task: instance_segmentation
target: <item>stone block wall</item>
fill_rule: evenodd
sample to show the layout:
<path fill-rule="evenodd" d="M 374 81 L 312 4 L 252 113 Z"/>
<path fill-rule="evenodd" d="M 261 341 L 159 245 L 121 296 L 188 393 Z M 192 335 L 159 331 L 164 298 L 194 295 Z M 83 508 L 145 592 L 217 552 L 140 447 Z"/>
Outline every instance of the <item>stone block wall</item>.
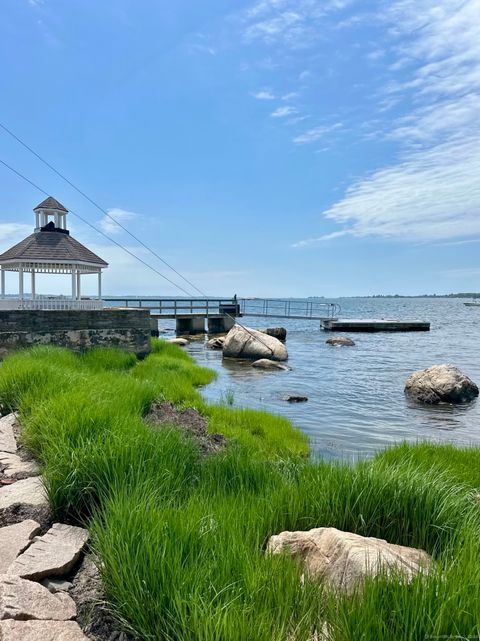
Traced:
<path fill-rule="evenodd" d="M 145 309 L 131 309 L 112 308 L 100 310 L 64 310 L 60 311 L 40 310 L 0 310 L 0 350 L 4 352 L 40 344 L 52 344 L 78 351 L 100 346 L 115 347 L 136 353 L 139 357 L 143 357 L 149 353 L 151 329 L 149 311 Z"/>

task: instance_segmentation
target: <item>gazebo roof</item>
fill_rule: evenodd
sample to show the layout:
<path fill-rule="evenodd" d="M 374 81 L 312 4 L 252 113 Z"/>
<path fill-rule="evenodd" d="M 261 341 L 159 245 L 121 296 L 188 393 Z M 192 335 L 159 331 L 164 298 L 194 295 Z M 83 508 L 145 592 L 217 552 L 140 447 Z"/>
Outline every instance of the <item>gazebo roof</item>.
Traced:
<path fill-rule="evenodd" d="M 49 195 L 47 198 L 35 207 L 33 211 L 40 209 L 51 209 L 68 213 L 68 210 L 60 203 L 56 199 Z"/>
<path fill-rule="evenodd" d="M 2 254 L 0 256 L 0 264 L 9 261 L 23 261 L 27 262 L 44 261 L 55 263 L 73 262 L 88 263 L 105 267 L 109 264 L 79 242 L 66 233 L 62 233 L 58 231 L 49 231 L 43 230 L 29 236 Z M 52 197 L 43 202 L 51 200 L 58 204 Z"/>

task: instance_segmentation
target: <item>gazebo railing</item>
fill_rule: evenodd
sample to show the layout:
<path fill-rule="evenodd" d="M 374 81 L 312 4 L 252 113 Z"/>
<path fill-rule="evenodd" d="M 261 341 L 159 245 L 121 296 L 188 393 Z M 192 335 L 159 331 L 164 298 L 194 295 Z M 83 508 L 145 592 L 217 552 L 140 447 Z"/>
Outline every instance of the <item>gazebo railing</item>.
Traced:
<path fill-rule="evenodd" d="M 0 309 L 37 310 L 94 310 L 103 309 L 104 305 L 104 301 L 97 299 L 73 299 L 66 297 L 38 296 L 32 299 L 8 298 L 0 300 Z"/>

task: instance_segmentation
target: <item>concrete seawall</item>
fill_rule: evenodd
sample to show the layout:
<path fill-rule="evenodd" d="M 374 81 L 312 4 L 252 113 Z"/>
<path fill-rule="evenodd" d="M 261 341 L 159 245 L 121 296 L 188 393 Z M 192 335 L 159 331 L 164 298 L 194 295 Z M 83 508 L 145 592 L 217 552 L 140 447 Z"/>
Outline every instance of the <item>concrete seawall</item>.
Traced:
<path fill-rule="evenodd" d="M 116 347 L 133 352 L 141 358 L 149 353 L 151 329 L 149 311 L 140 309 L 113 309 L 98 310 L 67 310 L 61 311 L 31 310 L 0 310 L 0 349 L 8 351 L 40 344 L 51 344 L 79 351 L 95 347 Z"/>

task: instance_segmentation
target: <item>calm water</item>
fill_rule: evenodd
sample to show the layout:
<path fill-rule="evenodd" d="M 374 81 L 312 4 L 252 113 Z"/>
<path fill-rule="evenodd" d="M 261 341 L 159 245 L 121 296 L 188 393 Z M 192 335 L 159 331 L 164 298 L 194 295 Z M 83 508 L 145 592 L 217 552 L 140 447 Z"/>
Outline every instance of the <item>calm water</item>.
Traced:
<path fill-rule="evenodd" d="M 412 404 L 404 397 L 404 382 L 413 371 L 435 364 L 452 363 L 480 384 L 480 307 L 467 308 L 460 299 L 362 299 L 337 299 L 342 307 L 341 317 L 364 318 L 411 318 L 431 321 L 431 332 L 354 334 L 355 347 L 333 348 L 324 343 L 330 334 L 320 330 L 316 321 L 243 318 L 242 323 L 251 327 L 283 325 L 288 329 L 287 343 L 291 372 L 259 371 L 248 364 L 222 360 L 221 352 L 205 349 L 204 338 L 192 342 L 188 350 L 199 363 L 218 371 L 218 380 L 203 390 L 206 399 L 217 402 L 233 394 L 235 406 L 261 408 L 287 417 L 310 437 L 312 448 L 317 455 L 332 458 L 370 455 L 378 449 L 402 440 L 415 441 L 420 439 L 467 444 L 480 444 L 480 402 L 454 407 L 447 406 L 425 407 Z M 308 403 L 290 404 L 282 400 L 282 395 L 296 393 L 308 396 Z"/>

